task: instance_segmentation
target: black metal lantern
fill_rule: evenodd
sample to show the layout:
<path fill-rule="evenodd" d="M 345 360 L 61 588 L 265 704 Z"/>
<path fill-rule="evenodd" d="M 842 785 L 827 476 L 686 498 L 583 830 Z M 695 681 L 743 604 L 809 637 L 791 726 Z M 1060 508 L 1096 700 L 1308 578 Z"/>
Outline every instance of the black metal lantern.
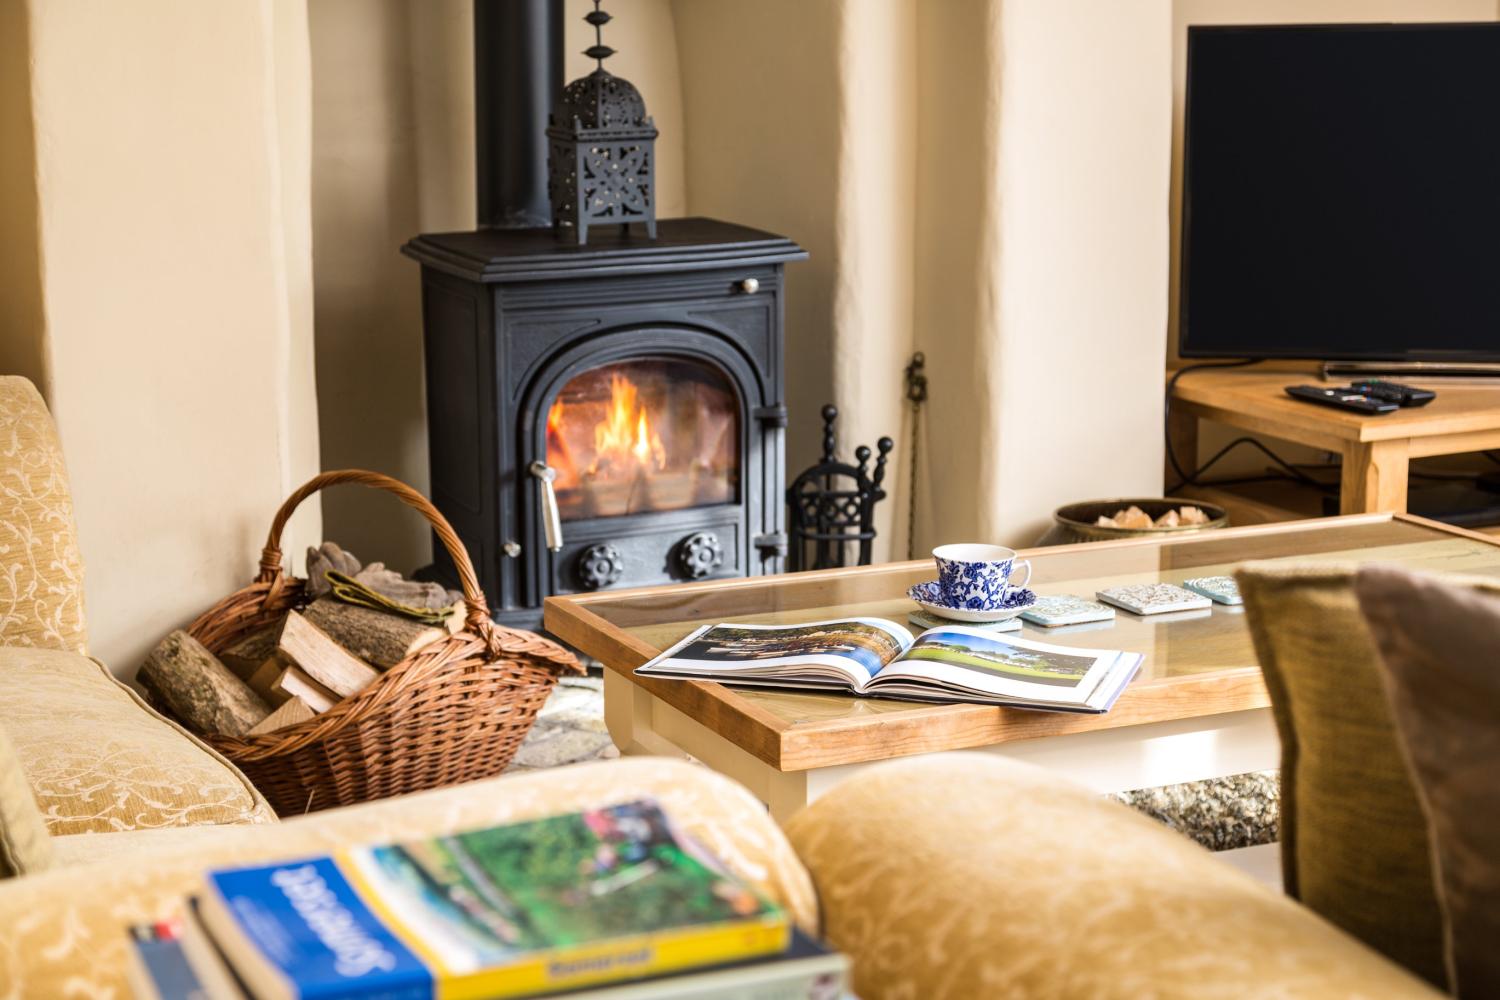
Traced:
<path fill-rule="evenodd" d="M 656 221 L 653 195 L 654 169 L 654 141 L 659 134 L 635 85 L 604 70 L 602 62 L 616 51 L 602 44 L 602 27 L 612 19 L 594 0 L 595 9 L 583 18 L 596 29 L 596 43 L 583 53 L 597 61 L 597 70 L 567 85 L 556 103 L 546 132 L 549 142 L 549 188 L 555 229 L 571 225 L 578 243 L 585 244 L 591 224 L 621 224 L 625 233 L 631 223 L 644 223 L 649 237 L 656 238 Z"/>

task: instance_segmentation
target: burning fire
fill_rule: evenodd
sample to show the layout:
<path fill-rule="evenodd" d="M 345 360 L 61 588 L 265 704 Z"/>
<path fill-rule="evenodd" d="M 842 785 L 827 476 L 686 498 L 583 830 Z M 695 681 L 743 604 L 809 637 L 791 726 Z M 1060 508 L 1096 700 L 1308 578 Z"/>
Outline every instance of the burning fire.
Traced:
<path fill-rule="evenodd" d="M 640 400 L 637 386 L 620 373 L 611 373 L 611 397 L 603 418 L 593 428 L 594 445 L 593 457 L 585 472 L 588 477 L 619 475 L 637 467 L 647 471 L 665 469 L 666 453 L 661 437 L 652 427 L 646 407 Z M 565 418 L 563 401 L 559 398 L 552 406 L 548 415 L 549 458 L 565 451 L 562 430 Z M 570 455 L 566 457 L 567 464 L 573 463 Z"/>

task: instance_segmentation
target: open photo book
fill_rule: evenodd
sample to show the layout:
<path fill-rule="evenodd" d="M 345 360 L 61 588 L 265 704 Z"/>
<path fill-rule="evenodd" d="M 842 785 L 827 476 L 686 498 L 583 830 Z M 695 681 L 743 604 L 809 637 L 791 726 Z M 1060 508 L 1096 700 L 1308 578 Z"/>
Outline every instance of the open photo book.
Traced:
<path fill-rule="evenodd" d="M 1139 669 L 1143 656 L 1137 653 L 1060 646 L 954 625 L 933 628 L 916 636 L 897 623 L 881 618 L 849 618 L 795 625 L 722 624 L 702 627 L 636 671 L 641 675 L 709 680 L 727 684 L 847 691 L 860 696 L 943 702 L 970 702 L 1032 709 L 1106 713 Z"/>

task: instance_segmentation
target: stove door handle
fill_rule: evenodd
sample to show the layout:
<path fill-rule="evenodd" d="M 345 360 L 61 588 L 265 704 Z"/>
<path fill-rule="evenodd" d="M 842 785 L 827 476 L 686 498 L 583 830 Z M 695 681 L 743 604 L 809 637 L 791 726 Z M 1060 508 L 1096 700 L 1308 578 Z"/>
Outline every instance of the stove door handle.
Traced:
<path fill-rule="evenodd" d="M 530 473 L 539 483 L 541 510 L 547 548 L 555 553 L 560 550 L 563 544 L 561 519 L 553 483 L 557 475 L 557 471 L 541 461 L 533 461 L 528 468 Z"/>

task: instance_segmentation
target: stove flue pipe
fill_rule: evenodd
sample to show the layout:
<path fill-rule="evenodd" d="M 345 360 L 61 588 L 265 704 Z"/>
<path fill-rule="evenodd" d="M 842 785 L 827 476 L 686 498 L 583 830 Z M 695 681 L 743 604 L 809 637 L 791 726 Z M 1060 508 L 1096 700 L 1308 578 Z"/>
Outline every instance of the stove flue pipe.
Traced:
<path fill-rule="evenodd" d="M 545 131 L 553 102 L 563 87 L 563 0 L 474 0 L 477 220 L 478 228 L 545 228 L 553 223 L 547 187 L 547 143 Z"/>

